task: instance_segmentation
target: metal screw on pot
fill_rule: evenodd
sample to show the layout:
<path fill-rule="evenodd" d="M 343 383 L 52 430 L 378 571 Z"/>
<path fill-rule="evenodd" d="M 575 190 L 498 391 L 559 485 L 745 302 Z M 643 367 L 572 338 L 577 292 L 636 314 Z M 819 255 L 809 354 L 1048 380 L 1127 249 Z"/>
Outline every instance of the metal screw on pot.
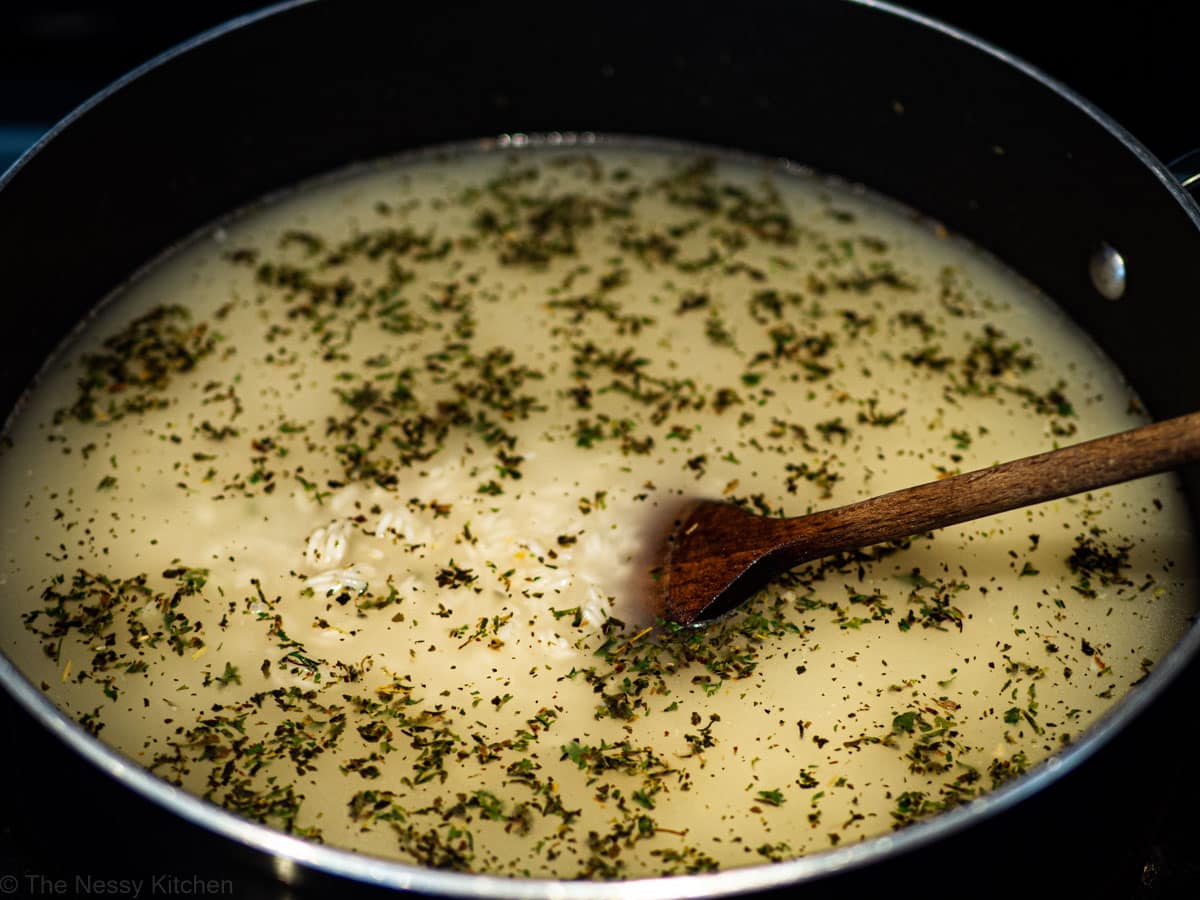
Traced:
<path fill-rule="evenodd" d="M 1107 243 L 1101 243 L 1089 260 L 1089 273 L 1094 287 L 1106 299 L 1115 301 L 1121 298 L 1125 292 L 1127 275 L 1125 261 L 1121 254 Z"/>

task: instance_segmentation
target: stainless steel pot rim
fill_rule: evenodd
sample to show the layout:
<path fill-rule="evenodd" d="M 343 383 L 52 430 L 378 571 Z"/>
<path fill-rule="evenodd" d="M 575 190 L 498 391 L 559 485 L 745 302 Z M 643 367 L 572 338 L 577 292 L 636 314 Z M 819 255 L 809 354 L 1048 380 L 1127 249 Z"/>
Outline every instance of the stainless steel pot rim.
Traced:
<path fill-rule="evenodd" d="M 241 817 L 170 784 L 96 739 L 60 710 L 0 652 L 0 683 L 21 706 L 63 743 L 119 783 L 196 826 L 271 857 L 277 877 L 289 882 L 298 880 L 306 868 L 376 886 L 445 896 L 505 898 L 608 898 L 626 900 L 669 897 L 690 898 L 728 896 L 789 886 L 855 869 L 946 839 L 972 824 L 1016 805 L 1080 765 L 1135 719 L 1184 670 L 1200 650 L 1200 625 L 1197 621 L 1145 679 L 1081 737 L 1021 777 L 970 802 L 899 831 L 787 861 L 733 869 L 711 874 L 645 878 L 616 882 L 587 882 L 514 878 L 436 870 L 306 841 Z M 1148 168 L 1200 229 L 1200 207 L 1165 165 L 1104 112 L 1033 66 L 999 48 L 937 20 L 878 0 L 841 0 L 906 19 L 963 42 L 1038 81 L 1096 121 Z M 40 139 L 0 179 L 0 190 L 49 142 L 81 116 L 132 81 L 194 48 L 248 25 L 314 0 L 290 0 L 229 21 L 184 43 L 143 64 L 81 105 Z M 579 137 L 558 135 L 529 136 L 513 134 L 492 139 L 501 146 L 524 142 L 554 144 Z"/>

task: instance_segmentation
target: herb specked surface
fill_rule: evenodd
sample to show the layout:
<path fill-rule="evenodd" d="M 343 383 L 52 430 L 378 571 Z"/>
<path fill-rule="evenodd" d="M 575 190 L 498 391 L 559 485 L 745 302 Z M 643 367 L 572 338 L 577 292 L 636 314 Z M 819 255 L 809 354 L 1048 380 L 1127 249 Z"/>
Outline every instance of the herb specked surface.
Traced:
<path fill-rule="evenodd" d="M 441 868 L 563 878 L 622 878 L 769 863 L 904 827 L 1005 784 L 1069 743 L 1154 666 L 1196 610 L 1183 502 L 1169 477 L 1128 485 L 810 564 L 785 575 L 735 614 L 699 631 L 646 621 L 627 589 L 636 550 L 654 512 L 682 494 L 722 497 L 765 515 L 795 515 L 1134 425 L 1142 415 L 1118 375 L 1027 286 L 935 227 L 831 184 L 764 165 L 613 146 L 496 153 L 386 166 L 311 188 L 232 224 L 159 267 L 98 316 L 12 429 L 0 472 L 8 515 L 1 574 L 15 597 L 1 633 L 24 672 L 85 727 L 165 778 L 250 818 L 303 837 Z"/>

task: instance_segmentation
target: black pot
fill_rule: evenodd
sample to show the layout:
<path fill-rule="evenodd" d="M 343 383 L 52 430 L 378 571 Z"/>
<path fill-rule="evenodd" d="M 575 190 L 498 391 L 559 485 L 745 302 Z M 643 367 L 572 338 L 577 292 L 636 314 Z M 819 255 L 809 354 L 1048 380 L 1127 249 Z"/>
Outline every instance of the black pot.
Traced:
<path fill-rule="evenodd" d="M 163 250 L 230 210 L 316 174 L 412 148 L 514 132 L 644 134 L 786 157 L 889 194 L 985 247 L 1062 304 L 1121 366 L 1156 418 L 1200 409 L 1200 381 L 1182 377 L 1200 324 L 1200 308 L 1175 298 L 1200 297 L 1200 209 L 1160 163 L 1104 114 L 1022 64 L 953 31 L 895 10 L 839 0 L 821 0 L 789 13 L 740 3 L 736 20 L 681 32 L 678 10 L 607 8 L 580 28 L 569 10 L 542 17 L 493 3 L 450 27 L 436 7 L 301 4 L 246 18 L 188 44 L 134 73 L 72 115 L 32 154 L 0 180 L 0 233 L 13 339 L 0 363 L 0 403 L 9 411 L 46 357 L 92 305 Z M 1186 778 L 1195 726 L 1181 712 L 1195 688 L 1195 628 L 1139 688 L 1071 750 L 986 799 L 895 835 L 784 865 L 697 879 L 641 883 L 645 896 L 761 891 L 800 881 L 831 895 L 900 888 L 903 893 L 968 889 L 979 878 L 1040 896 L 1049 885 L 1103 895 L 1113 882 L 1095 877 L 1094 860 L 1140 866 L 1143 848 L 1129 844 L 1127 824 L 1157 815 L 1170 778 Z M 428 892 L 503 894 L 601 891 L 601 887 L 474 879 L 338 860 L 182 797 L 88 738 L 0 658 L 0 681 L 54 736 L 116 777 L 115 787 L 97 775 L 96 791 L 145 796 L 140 812 L 152 823 L 179 814 L 195 847 L 265 862 L 284 879 L 322 879 L 311 868 Z M 1105 246 L 1120 252 L 1128 276 L 1119 300 L 1105 299 L 1093 275 L 1092 262 Z M 1200 480 L 1185 478 L 1194 503 Z"/>

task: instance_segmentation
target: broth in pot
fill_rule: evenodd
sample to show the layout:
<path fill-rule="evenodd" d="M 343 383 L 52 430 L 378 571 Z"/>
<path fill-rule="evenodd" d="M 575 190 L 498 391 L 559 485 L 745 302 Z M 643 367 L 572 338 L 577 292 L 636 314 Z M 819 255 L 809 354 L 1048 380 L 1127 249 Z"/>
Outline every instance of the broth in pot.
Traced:
<path fill-rule="evenodd" d="M 893 830 L 976 798 L 1054 755 L 1127 693 L 1182 635 L 1196 609 L 1193 537 L 1177 480 L 1164 475 L 805 565 L 778 579 L 733 614 L 697 630 L 652 621 L 629 588 L 648 522 L 680 497 L 722 497 L 766 515 L 797 515 L 1131 427 L 1146 419 L 1122 376 L 1053 304 L 986 254 L 888 201 L 788 165 L 648 142 L 522 147 L 509 143 L 489 151 L 447 150 L 340 174 L 244 213 L 159 262 L 94 316 L 48 369 L 10 425 L 0 469 L 5 515 L 0 578 L 19 601 L 3 608 L 5 650 L 55 702 L 100 738 L 164 778 L 245 816 L 314 840 L 423 865 L 520 877 L 621 878 L 701 872 L 791 858 Z"/>

